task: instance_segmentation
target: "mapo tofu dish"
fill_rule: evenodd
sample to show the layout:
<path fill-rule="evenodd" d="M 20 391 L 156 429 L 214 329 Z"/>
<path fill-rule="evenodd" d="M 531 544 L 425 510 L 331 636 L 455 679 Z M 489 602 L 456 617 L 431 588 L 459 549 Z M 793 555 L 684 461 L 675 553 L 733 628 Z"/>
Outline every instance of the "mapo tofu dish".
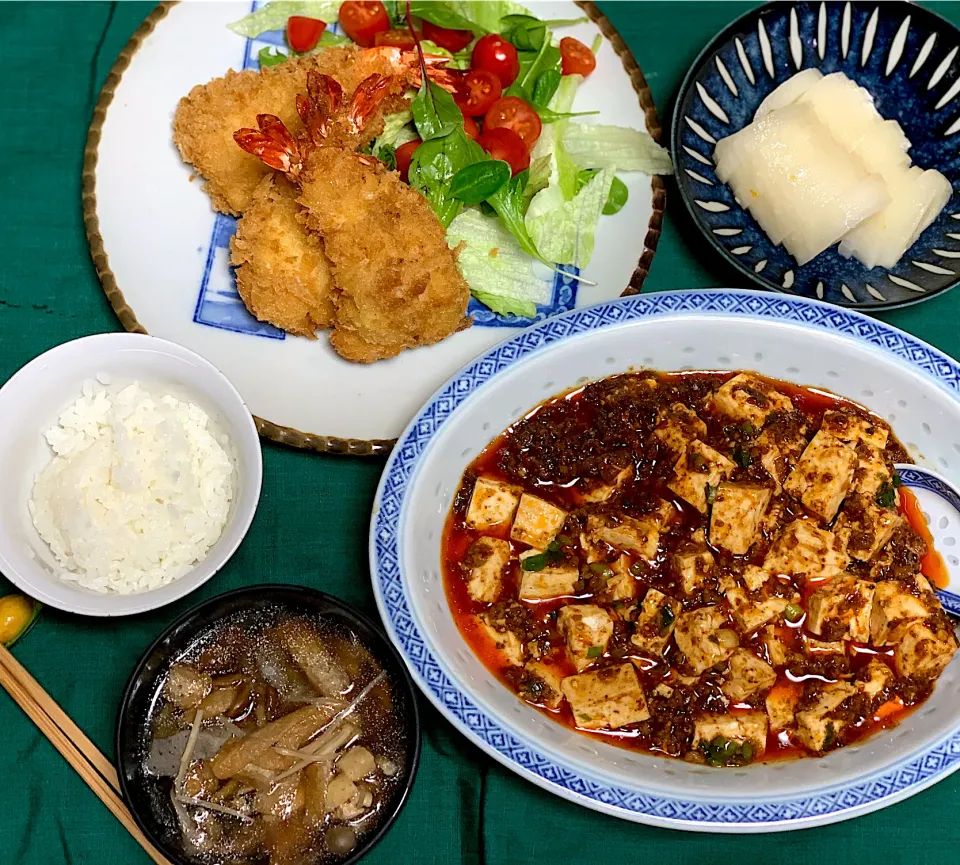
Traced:
<path fill-rule="evenodd" d="M 446 589 L 459 630 L 481 660 L 522 699 L 577 730 L 620 745 L 715 766 L 736 766 L 776 758 L 823 754 L 894 724 L 926 698 L 958 647 L 954 628 L 930 584 L 937 555 L 928 549 L 893 464 L 912 461 L 886 422 L 842 398 L 748 373 L 642 373 L 616 375 L 545 402 L 495 440 L 465 472 L 446 525 L 442 555 Z"/>
<path fill-rule="evenodd" d="M 396 705 L 390 677 L 356 637 L 339 623 L 260 611 L 223 624 L 172 665 L 164 681 L 149 722 L 151 739 L 147 760 L 148 776 L 159 779 L 159 792 L 173 807 L 184 851 L 192 860 L 213 865 L 324 865 L 344 860 L 377 826 L 400 790 L 407 747 L 403 718 Z"/>

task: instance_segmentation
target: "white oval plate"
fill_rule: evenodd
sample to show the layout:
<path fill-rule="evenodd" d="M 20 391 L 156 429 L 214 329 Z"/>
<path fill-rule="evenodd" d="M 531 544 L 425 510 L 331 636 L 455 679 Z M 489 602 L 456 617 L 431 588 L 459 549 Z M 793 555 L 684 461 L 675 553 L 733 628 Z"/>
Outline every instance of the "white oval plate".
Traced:
<path fill-rule="evenodd" d="M 506 341 L 459 371 L 422 409 L 401 436 L 382 477 L 375 502 L 370 537 L 370 559 L 378 605 L 389 632 L 425 694 L 454 725 L 498 761 L 551 792 L 582 805 L 629 820 L 684 830 L 745 833 L 796 829 L 844 820 L 892 804 L 938 781 L 960 767 L 960 659 L 949 664 L 928 701 L 895 728 L 823 757 L 721 770 L 638 753 L 597 742 L 557 724 L 518 699 L 486 669 L 463 640 L 450 613 L 441 576 L 439 544 L 445 519 L 465 467 L 494 437 L 539 402 L 564 389 L 630 369 L 750 369 L 793 382 L 829 389 L 862 403 L 888 420 L 917 460 L 956 480 L 960 475 L 960 365 L 920 340 L 861 314 L 813 301 L 749 291 L 718 290 L 661 293 L 606 303 L 550 319 Z"/>
<path fill-rule="evenodd" d="M 317 341 L 291 336 L 251 318 L 239 298 L 229 263 L 229 242 L 236 220 L 213 212 L 200 180 L 190 181 L 192 168 L 183 163 L 172 140 L 171 122 L 179 99 L 195 85 L 223 75 L 229 69 L 256 68 L 259 48 L 282 37 L 273 33 L 248 41 L 226 27 L 251 10 L 250 2 L 187 3 L 171 6 L 139 44 L 135 36 L 115 68 L 123 76 L 106 87 L 92 125 L 85 174 L 95 187 L 85 199 L 91 248 L 108 295 L 126 328 L 139 328 L 194 349 L 221 369 L 236 386 L 268 435 L 296 445 L 361 452 L 383 449 L 394 439 L 424 400 L 463 363 L 495 344 L 519 324 L 496 319 L 472 300 L 478 323 L 434 346 L 408 351 L 396 358 L 370 365 L 348 363 L 335 354 L 322 334 Z M 656 244 L 663 208 L 663 184 L 643 174 L 623 174 L 630 192 L 628 203 L 616 217 L 604 217 L 597 233 L 595 254 L 583 275 L 598 284 L 592 288 L 548 273 L 538 318 L 619 296 L 629 285 L 638 292 Z M 638 92 L 626 68 L 634 61 L 622 42 L 620 59 L 612 42 L 604 40 L 596 71 L 581 87 L 573 110 L 600 110 L 590 121 L 648 128 L 640 98 L 653 106 L 639 70 L 634 71 Z M 561 1 L 528 3 L 544 19 L 575 18 L 596 10 Z M 600 31 L 593 21 L 563 30 L 590 44 Z M 657 113 L 650 107 L 647 116 L 655 127 Z"/>

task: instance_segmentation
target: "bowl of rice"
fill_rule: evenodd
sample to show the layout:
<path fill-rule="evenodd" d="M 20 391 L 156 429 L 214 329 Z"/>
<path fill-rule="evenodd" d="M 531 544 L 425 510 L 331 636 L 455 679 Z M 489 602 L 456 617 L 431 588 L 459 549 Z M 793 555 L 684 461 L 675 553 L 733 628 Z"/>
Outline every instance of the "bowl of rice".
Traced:
<path fill-rule="evenodd" d="M 255 423 L 240 394 L 219 370 L 194 352 L 168 341 L 140 334 L 112 333 L 82 338 L 56 347 L 23 366 L 0 390 L 0 415 L 8 420 L 0 431 L 0 463 L 4 468 L 4 483 L 0 495 L 0 572 L 26 593 L 45 604 L 74 613 L 96 616 L 130 615 L 157 608 L 184 597 L 213 577 L 242 542 L 256 511 L 262 480 L 262 456 Z"/>

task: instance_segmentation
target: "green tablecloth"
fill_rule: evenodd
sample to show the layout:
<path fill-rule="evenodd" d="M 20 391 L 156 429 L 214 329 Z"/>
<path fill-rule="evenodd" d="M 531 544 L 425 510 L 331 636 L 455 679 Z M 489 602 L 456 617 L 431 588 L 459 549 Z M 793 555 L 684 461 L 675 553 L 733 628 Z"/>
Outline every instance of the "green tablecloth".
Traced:
<path fill-rule="evenodd" d="M 143 3 L 2 3 L 0 9 L 3 68 L 0 96 L 0 196 L 5 214 L 0 272 L 0 382 L 35 355 L 69 339 L 118 328 L 89 261 L 80 210 L 81 161 L 87 125 L 97 95 L 115 57 L 151 6 Z M 759 861 L 766 863 L 865 861 L 932 863 L 947 862 L 960 835 L 950 816 L 960 803 L 960 775 L 883 812 L 830 827 L 781 836 L 735 837 L 678 833 L 622 822 L 572 805 L 515 776 L 472 746 L 422 699 L 425 735 L 421 769 L 410 801 L 393 829 L 367 862 L 512 863 L 714 862 Z M 318 456 L 264 444 L 264 489 L 258 514 L 243 546 L 221 574 L 191 598 L 153 614 L 117 621 L 84 620 L 50 610 L 15 653 L 106 754 L 111 755 L 116 705 L 133 662 L 165 623 L 198 600 L 242 585 L 280 581 L 318 586 L 375 614 L 367 566 L 366 537 L 370 508 L 383 461 Z M 147 862 L 140 849 L 7 696 L 0 693 L 0 860 L 4 865 Z M 646 75 L 665 126 L 682 75 L 707 40 L 748 6 L 741 3 L 607 3 L 603 8 L 630 45 Z M 741 284 L 691 229 L 677 195 L 673 195 L 647 290 Z M 952 315 L 960 308 L 960 291 L 883 317 L 960 357 L 960 341 Z M 960 23 L 960 4 L 939 4 L 938 11 Z"/>

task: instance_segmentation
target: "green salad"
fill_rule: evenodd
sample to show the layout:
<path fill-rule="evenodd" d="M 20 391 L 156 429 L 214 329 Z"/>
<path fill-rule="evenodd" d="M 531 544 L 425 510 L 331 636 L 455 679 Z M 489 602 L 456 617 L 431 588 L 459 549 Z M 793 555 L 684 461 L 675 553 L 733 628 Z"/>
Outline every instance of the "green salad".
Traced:
<path fill-rule="evenodd" d="M 446 229 L 450 247 L 459 247 L 458 264 L 476 299 L 498 314 L 533 317 L 545 291 L 541 265 L 585 268 L 593 255 L 596 231 L 602 217 L 616 215 L 628 201 L 628 188 L 616 174 L 632 171 L 663 175 L 673 172 L 670 157 L 645 131 L 591 122 L 594 111 L 573 112 L 574 99 L 581 82 L 595 70 L 602 36 L 591 47 L 570 36 L 556 37 L 555 32 L 588 19 L 542 20 L 510 0 L 413 0 L 409 3 L 360 0 L 273 0 L 229 27 L 249 39 L 277 29 L 286 32 L 287 52 L 265 46 L 258 55 L 262 67 L 336 46 L 354 44 L 367 48 L 390 47 L 449 58 L 445 68 L 455 70 L 453 93 L 426 78 L 405 111 L 385 117 L 385 129 L 366 149 L 424 195 Z"/>

